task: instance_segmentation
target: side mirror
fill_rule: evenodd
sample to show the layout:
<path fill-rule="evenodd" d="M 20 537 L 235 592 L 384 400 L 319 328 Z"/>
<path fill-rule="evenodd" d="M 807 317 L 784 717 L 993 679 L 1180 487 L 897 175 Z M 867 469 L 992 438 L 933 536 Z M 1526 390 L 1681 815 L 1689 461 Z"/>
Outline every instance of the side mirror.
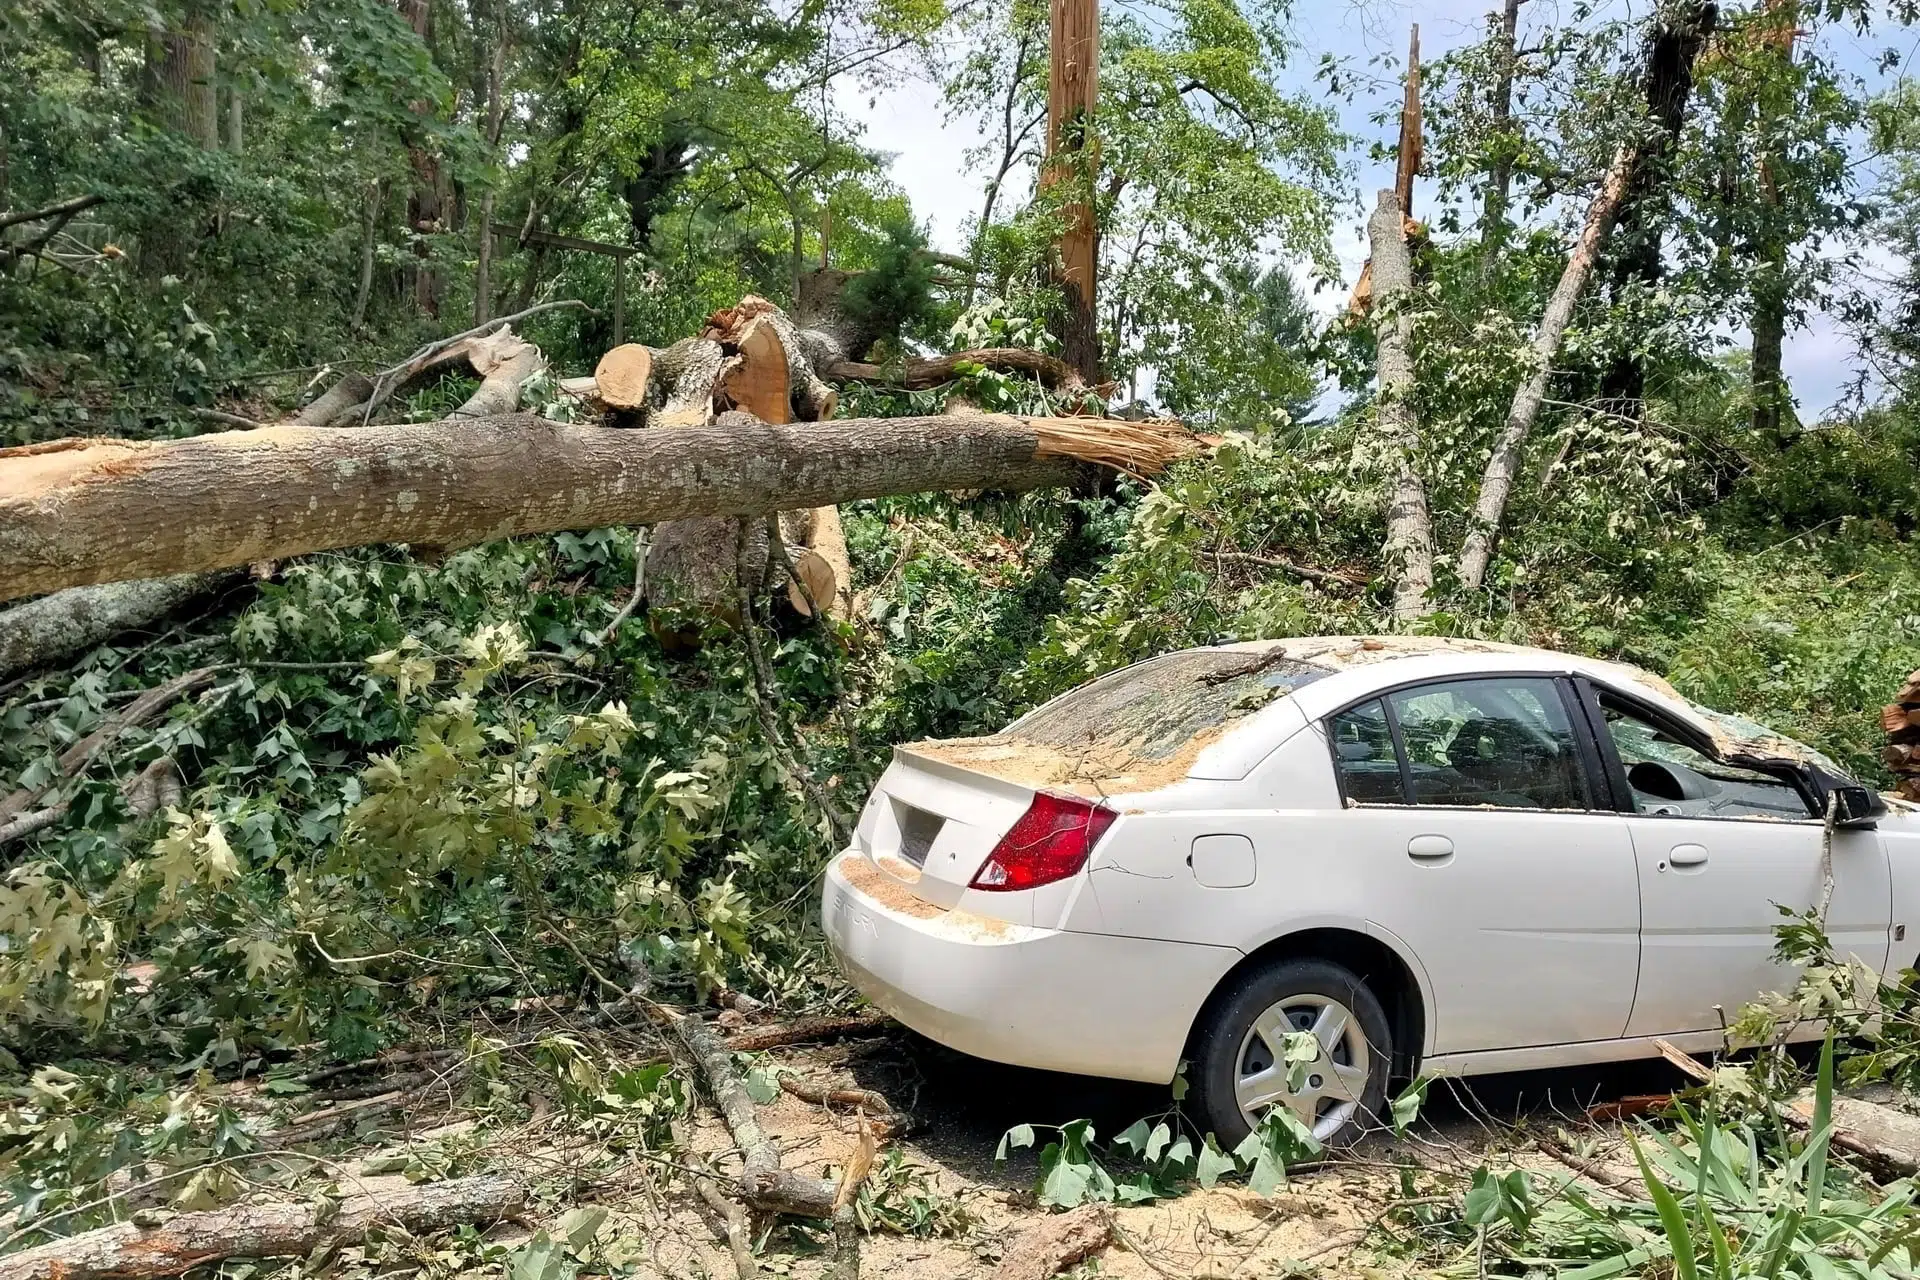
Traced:
<path fill-rule="evenodd" d="M 1835 825 L 1841 828 L 1854 829 L 1873 828 L 1886 811 L 1885 803 L 1874 791 L 1857 784 L 1844 784 L 1832 787 L 1830 794 L 1835 813 Z"/>

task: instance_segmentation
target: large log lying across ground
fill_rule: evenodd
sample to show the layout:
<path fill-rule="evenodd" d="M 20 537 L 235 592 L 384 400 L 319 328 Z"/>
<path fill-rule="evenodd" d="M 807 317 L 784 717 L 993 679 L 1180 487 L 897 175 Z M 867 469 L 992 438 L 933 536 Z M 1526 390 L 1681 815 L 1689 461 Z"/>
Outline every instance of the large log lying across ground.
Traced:
<path fill-rule="evenodd" d="M 1150 475 L 1194 448 L 1191 438 L 1173 424 L 1073 418 L 1025 418 L 985 414 L 846 420 L 773 427 L 734 413 L 708 425 L 631 432 L 567 425 L 517 413 L 458 422 L 334 429 L 280 426 L 165 441 L 67 440 L 0 451 L 0 601 L 80 585 L 212 570 L 337 548 L 395 542 L 454 548 L 516 535 L 714 515 L 751 515 L 919 491 L 1027 489 L 1071 484 L 1087 462 Z"/>

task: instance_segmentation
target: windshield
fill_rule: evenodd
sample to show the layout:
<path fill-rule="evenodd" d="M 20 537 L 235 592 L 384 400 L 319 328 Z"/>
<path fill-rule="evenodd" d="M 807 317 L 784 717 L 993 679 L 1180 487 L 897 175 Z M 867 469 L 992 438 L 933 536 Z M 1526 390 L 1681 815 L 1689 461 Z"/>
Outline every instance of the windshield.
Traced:
<path fill-rule="evenodd" d="M 1838 779 L 1848 779 L 1847 772 L 1825 755 L 1812 748 L 1776 733 L 1755 722 L 1739 716 L 1714 710 L 1689 701 L 1689 708 L 1731 740 L 1734 747 L 1757 755 L 1776 756 L 1799 760 L 1817 767 Z"/>
<path fill-rule="evenodd" d="M 1328 668 L 1286 657 L 1284 651 L 1276 649 L 1263 652 L 1199 650 L 1162 655 L 1106 676 L 1038 708 L 1006 729 L 1003 736 L 1066 751 L 1080 750 L 1096 743 L 1128 743 L 1130 755 L 1139 760 L 1166 760 L 1212 730 L 1331 673 Z"/>

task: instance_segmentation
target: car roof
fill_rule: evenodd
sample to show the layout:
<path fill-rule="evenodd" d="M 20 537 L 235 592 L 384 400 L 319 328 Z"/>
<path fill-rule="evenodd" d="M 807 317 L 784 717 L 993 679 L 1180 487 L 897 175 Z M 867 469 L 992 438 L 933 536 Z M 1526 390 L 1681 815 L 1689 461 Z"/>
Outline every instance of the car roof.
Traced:
<path fill-rule="evenodd" d="M 1364 635 L 1284 638 L 1215 646 L 1218 650 L 1270 654 L 1280 650 L 1290 660 L 1325 668 L 1329 674 L 1292 692 L 1291 700 L 1308 721 L 1320 719 L 1376 692 L 1409 683 L 1500 672 L 1584 675 L 1598 684 L 1642 700 L 1707 741 L 1718 756 L 1829 764 L 1813 750 L 1744 720 L 1705 708 L 1688 700 L 1662 677 L 1633 665 L 1539 648 L 1466 638 Z M 1251 729 L 1260 716 L 1251 716 L 1238 728 Z M 1218 745 L 1223 756 L 1232 750 L 1225 740 Z"/>

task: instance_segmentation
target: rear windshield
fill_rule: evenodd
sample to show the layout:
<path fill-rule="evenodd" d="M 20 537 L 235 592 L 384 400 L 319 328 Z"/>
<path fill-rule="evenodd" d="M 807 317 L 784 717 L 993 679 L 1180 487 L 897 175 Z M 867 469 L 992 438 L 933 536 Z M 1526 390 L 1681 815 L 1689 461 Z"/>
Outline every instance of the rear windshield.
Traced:
<path fill-rule="evenodd" d="M 1136 760 L 1165 760 L 1229 721 L 1256 710 L 1332 672 L 1328 668 L 1286 657 L 1283 652 L 1197 650 L 1167 654 L 1116 672 L 1042 706 L 1008 727 L 1003 736 L 1071 752 L 1098 743 L 1126 742 Z"/>

